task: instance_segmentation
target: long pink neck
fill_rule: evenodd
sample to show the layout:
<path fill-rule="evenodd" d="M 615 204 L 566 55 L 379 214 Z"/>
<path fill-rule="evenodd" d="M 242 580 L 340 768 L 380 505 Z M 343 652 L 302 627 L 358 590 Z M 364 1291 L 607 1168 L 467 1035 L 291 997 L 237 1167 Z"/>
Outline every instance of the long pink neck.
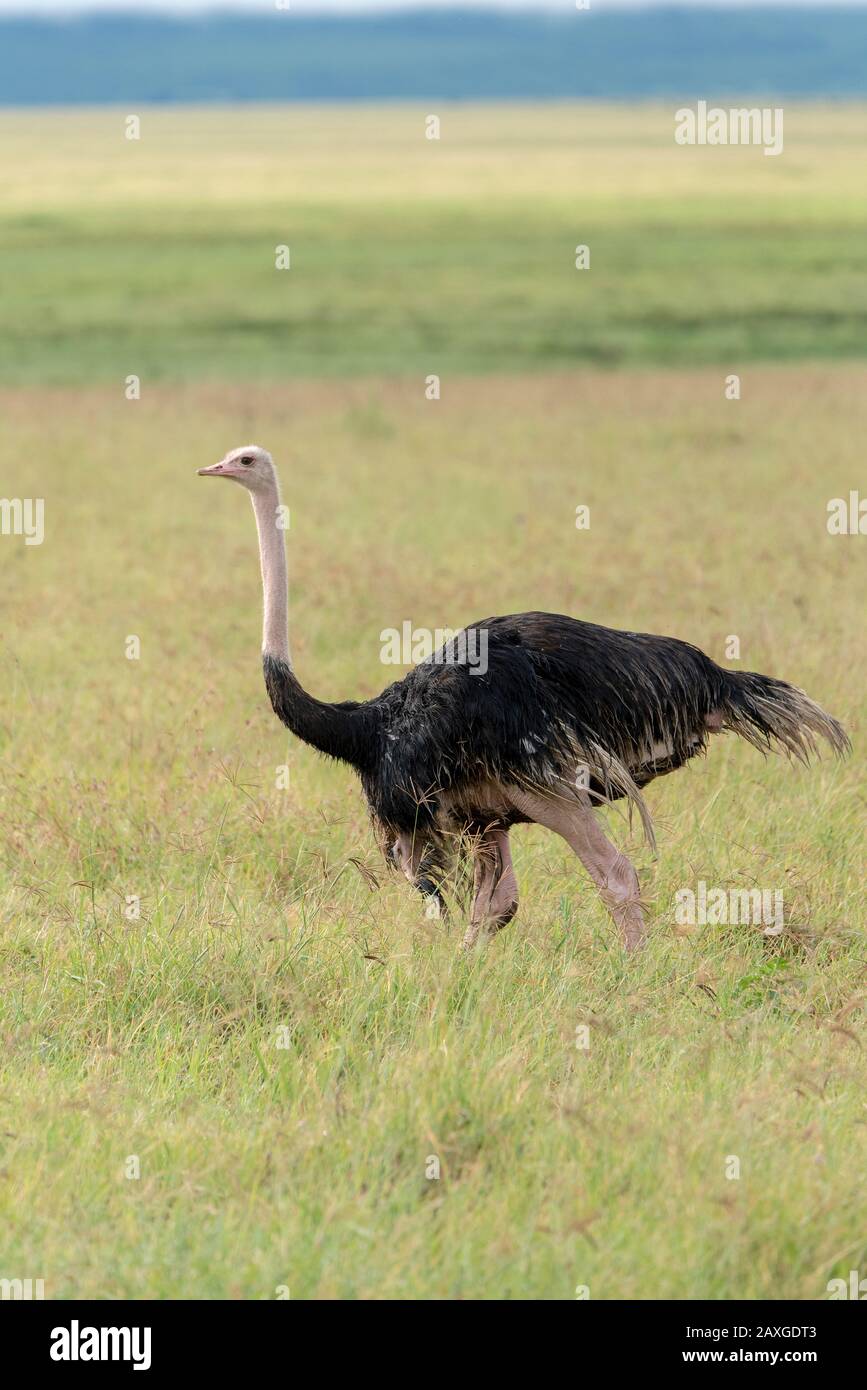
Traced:
<path fill-rule="evenodd" d="M 277 524 L 282 517 L 279 489 L 276 484 L 266 492 L 253 492 L 251 496 L 258 531 L 263 588 L 264 608 L 262 654 L 269 654 L 291 665 L 288 632 L 288 575 L 283 527 Z"/>
<path fill-rule="evenodd" d="M 282 722 L 298 737 L 325 754 L 349 762 L 361 772 L 375 756 L 376 713 L 351 701 L 335 705 L 315 699 L 302 688 L 291 667 L 288 634 L 288 577 L 279 489 L 277 483 L 265 492 L 251 494 L 258 532 L 264 597 L 263 640 L 262 646 L 264 677 L 273 709 Z"/>

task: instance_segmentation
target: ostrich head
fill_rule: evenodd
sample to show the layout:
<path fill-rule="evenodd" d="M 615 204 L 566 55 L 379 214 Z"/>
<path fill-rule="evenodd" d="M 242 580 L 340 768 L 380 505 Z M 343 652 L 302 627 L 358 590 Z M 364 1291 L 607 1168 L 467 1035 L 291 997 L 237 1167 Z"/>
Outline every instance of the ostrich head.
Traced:
<path fill-rule="evenodd" d="M 275 468 L 270 453 L 255 444 L 232 449 L 220 462 L 197 470 L 199 475 L 228 478 L 238 482 L 253 493 L 273 491 L 277 484 Z"/>

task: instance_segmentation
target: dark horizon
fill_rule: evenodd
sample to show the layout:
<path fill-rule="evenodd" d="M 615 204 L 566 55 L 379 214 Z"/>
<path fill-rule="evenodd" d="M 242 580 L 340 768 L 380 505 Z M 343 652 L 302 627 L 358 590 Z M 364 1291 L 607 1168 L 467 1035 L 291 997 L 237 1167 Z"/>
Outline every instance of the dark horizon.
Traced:
<path fill-rule="evenodd" d="M 771 98 L 844 100 L 864 97 L 867 66 L 867 9 L 835 6 L 820 10 L 799 7 L 695 8 L 672 5 L 663 8 L 565 13 L 482 10 L 413 10 L 361 15 L 299 16 L 293 12 L 178 15 L 117 11 L 50 17 L 0 17 L 0 106 L 261 101 L 375 102 L 445 100 L 513 101 Z"/>

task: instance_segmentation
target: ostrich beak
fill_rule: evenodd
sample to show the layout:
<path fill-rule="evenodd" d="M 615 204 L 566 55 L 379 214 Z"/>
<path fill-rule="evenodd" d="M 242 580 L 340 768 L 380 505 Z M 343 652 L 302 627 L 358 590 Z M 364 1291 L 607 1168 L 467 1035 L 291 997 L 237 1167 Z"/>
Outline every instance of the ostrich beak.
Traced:
<path fill-rule="evenodd" d="M 222 461 L 212 465 L 197 469 L 198 476 L 219 476 L 225 472 L 225 466 Z"/>

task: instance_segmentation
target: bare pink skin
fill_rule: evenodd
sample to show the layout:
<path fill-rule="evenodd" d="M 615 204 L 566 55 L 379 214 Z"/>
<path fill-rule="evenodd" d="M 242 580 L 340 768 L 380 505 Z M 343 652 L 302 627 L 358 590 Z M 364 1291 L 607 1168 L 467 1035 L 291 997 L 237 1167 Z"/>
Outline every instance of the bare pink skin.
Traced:
<path fill-rule="evenodd" d="M 561 797 L 528 791 L 514 786 L 498 787 L 502 813 L 511 811 L 562 836 L 585 866 L 620 932 L 627 950 L 634 950 L 644 942 L 645 929 L 638 876 L 629 858 L 606 838 L 600 822 L 586 797 L 571 795 Z M 474 872 L 474 897 L 470 923 L 462 945 L 472 947 L 480 937 L 492 935 L 510 921 L 518 907 L 518 887 L 511 856 L 508 829 L 501 826 L 488 828 L 473 846 Z M 410 883 L 416 883 L 425 848 L 423 838 L 401 835 L 394 846 L 399 864 Z M 493 788 L 485 786 L 485 798 L 490 805 Z"/>
<path fill-rule="evenodd" d="M 516 809 L 533 821 L 561 835 L 574 851 L 592 878 L 615 923 L 621 931 L 627 950 L 634 950 L 642 944 L 645 934 L 645 925 L 641 902 L 638 876 L 630 860 L 605 835 L 599 821 L 590 805 L 581 803 L 580 799 L 550 797 L 513 787 L 511 791 Z"/>
<path fill-rule="evenodd" d="M 474 848 L 474 900 L 470 923 L 463 941 L 464 948 L 473 947 L 481 932 L 490 934 L 505 926 L 516 913 L 518 905 L 518 886 L 512 862 L 507 829 L 488 829 Z"/>
<path fill-rule="evenodd" d="M 487 782 L 459 793 L 445 794 L 440 801 L 444 814 L 458 818 L 474 805 L 485 805 L 506 820 L 513 812 L 562 836 L 585 866 L 623 937 L 626 948 L 631 951 L 643 942 L 645 926 L 637 874 L 629 859 L 607 837 L 587 795 L 565 787 L 562 795 L 526 790 L 516 786 Z M 517 908 L 518 889 L 511 858 L 507 829 L 501 826 L 487 831 L 474 850 L 474 901 L 470 924 L 464 944 L 470 947 L 481 935 L 491 935 L 510 920 Z M 423 846 L 417 850 L 420 859 Z"/>
<path fill-rule="evenodd" d="M 395 841 L 394 850 L 398 863 L 409 882 L 414 884 L 419 874 L 424 847 L 422 839 L 405 833 L 400 833 Z"/>
<path fill-rule="evenodd" d="M 283 529 L 278 524 L 281 501 L 278 480 L 271 455 L 259 446 L 249 445 L 232 450 L 218 463 L 196 470 L 200 476 L 225 478 L 241 484 L 250 494 L 258 530 L 264 601 L 263 637 L 262 650 L 291 665 L 288 635 L 288 576 Z"/>

